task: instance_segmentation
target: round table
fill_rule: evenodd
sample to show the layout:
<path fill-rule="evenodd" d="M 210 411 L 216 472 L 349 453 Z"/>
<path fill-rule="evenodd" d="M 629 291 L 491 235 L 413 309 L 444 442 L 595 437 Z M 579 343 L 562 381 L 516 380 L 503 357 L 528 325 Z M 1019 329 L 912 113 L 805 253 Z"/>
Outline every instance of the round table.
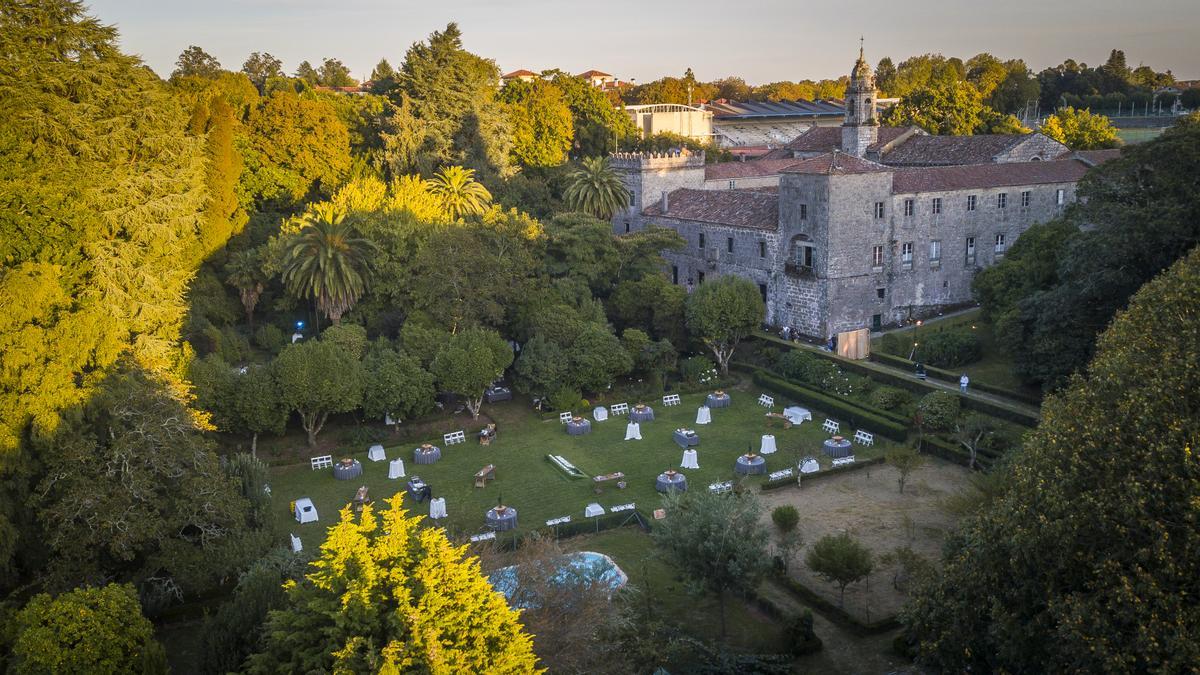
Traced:
<path fill-rule="evenodd" d="M 583 435 L 589 433 L 591 430 L 591 424 L 587 419 L 580 417 L 576 417 L 569 421 L 566 425 L 567 434 L 574 436 Z"/>
<path fill-rule="evenodd" d="M 673 433 L 673 439 L 676 444 L 685 449 L 691 446 L 699 445 L 700 439 L 698 435 L 695 431 L 690 430 L 678 429 Z"/>
<path fill-rule="evenodd" d="M 764 458 L 759 455 L 741 455 L 736 461 L 735 468 L 735 472 L 740 475 L 761 474 L 766 474 L 766 463 Z"/>
<path fill-rule="evenodd" d="M 517 510 L 512 507 L 505 507 L 503 511 L 499 511 L 495 508 L 488 509 L 485 513 L 485 520 L 489 528 L 496 531 L 505 531 L 517 528 Z"/>
<path fill-rule="evenodd" d="M 710 408 L 720 408 L 729 407 L 731 403 L 731 398 L 728 393 L 723 392 L 719 395 L 714 392 L 710 394 L 706 397 L 706 405 Z"/>
<path fill-rule="evenodd" d="M 338 462 L 334 464 L 333 468 L 334 478 L 341 480 L 349 480 L 357 477 L 362 474 L 362 465 L 358 460 L 354 460 L 349 465 L 342 462 Z"/>
<path fill-rule="evenodd" d="M 827 440 L 823 443 L 823 453 L 832 458 L 841 458 L 853 455 L 852 444 L 850 440 L 842 437 L 835 437 Z"/>
<path fill-rule="evenodd" d="M 654 420 L 654 410 L 649 406 L 644 406 L 640 408 L 636 406 L 629 409 L 629 419 L 633 422 L 637 422 L 650 421 Z"/>
<path fill-rule="evenodd" d="M 678 491 L 682 492 L 687 490 L 687 481 L 685 476 L 681 473 L 673 471 L 667 471 L 658 475 L 656 481 L 656 490 L 661 493 L 665 493 L 673 491 Z"/>
<path fill-rule="evenodd" d="M 419 464 L 434 464 L 441 458 L 441 449 L 435 446 L 423 446 L 414 449 L 414 463 Z"/>

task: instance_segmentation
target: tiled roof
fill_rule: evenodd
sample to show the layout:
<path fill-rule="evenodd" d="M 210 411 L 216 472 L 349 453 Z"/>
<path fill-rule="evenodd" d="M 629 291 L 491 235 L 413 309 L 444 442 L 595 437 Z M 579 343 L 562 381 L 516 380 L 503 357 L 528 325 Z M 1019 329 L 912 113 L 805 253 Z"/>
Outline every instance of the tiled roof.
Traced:
<path fill-rule="evenodd" d="M 889 167 L 834 150 L 834 152 L 801 160 L 797 160 L 791 165 L 783 169 L 783 173 L 825 174 L 830 175 L 860 174 L 891 171 Z"/>
<path fill-rule="evenodd" d="M 522 77 L 528 77 L 532 76 L 536 77 L 538 75 L 531 71 L 524 69 L 520 69 L 504 75 L 503 74 L 502 79 L 506 79 Z"/>
<path fill-rule="evenodd" d="M 777 175 L 784 169 L 801 161 L 791 157 L 779 159 L 761 159 L 742 161 L 733 161 L 707 165 L 705 169 L 705 180 L 717 180 Z"/>
<path fill-rule="evenodd" d="M 613 77 L 609 74 L 598 70 L 589 70 L 579 74 L 578 77 L 584 78 L 599 77 Z"/>
<path fill-rule="evenodd" d="M 1121 149 L 1102 149 L 1100 150 L 1092 150 L 1072 151 L 1064 153 L 1057 159 L 1067 159 L 1072 158 L 1077 159 L 1091 166 L 1095 166 L 1120 157 L 1121 153 Z"/>
<path fill-rule="evenodd" d="M 824 153 L 841 148 L 842 138 L 842 127 L 813 127 L 787 144 L 786 148 L 796 152 L 819 152 Z M 889 143 L 908 131 L 910 127 L 891 127 L 883 126 L 879 128 L 877 145 Z"/>
<path fill-rule="evenodd" d="M 995 156 L 1009 150 L 1022 141 L 1030 138 L 1025 133 L 1005 135 L 943 136 L 925 135 L 916 135 L 887 152 L 883 158 L 887 164 L 895 166 L 917 166 L 977 164 L 991 162 Z"/>
<path fill-rule="evenodd" d="M 840 102 L 799 100 L 792 101 L 774 101 L 751 102 L 723 101 L 710 103 L 707 108 L 712 111 L 716 120 L 727 119 L 755 119 L 777 117 L 811 117 L 815 116 L 830 117 L 839 117 L 844 115 L 844 109 Z"/>
<path fill-rule="evenodd" d="M 661 210 L 661 200 L 643 210 L 643 215 L 650 217 L 656 216 L 762 230 L 775 230 L 778 226 L 779 200 L 777 190 L 701 190 L 684 188 L 671 191 L 668 196 L 668 209 L 666 213 Z"/>
<path fill-rule="evenodd" d="M 938 167 L 915 167 L 894 169 L 892 193 L 899 194 L 1045 184 L 1077 182 L 1090 168 L 1081 161 L 1070 159 L 1038 162 L 993 163 Z"/>

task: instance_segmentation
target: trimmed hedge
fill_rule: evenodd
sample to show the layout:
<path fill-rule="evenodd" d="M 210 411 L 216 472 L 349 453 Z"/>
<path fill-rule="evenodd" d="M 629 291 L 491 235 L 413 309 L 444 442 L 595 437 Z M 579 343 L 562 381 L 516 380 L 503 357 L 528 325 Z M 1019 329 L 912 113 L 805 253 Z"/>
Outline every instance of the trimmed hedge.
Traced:
<path fill-rule="evenodd" d="M 803 477 L 803 485 L 820 479 L 838 475 L 869 467 L 876 464 L 885 463 L 885 457 L 878 456 L 849 464 L 824 470 Z M 763 482 L 759 488 L 763 491 L 767 491 L 797 485 L 795 475 L 781 480 Z"/>
<path fill-rule="evenodd" d="M 1041 398 L 1026 392 L 1010 389 L 973 379 L 970 383 L 970 387 L 986 393 L 1011 399 L 1034 406 L 1041 406 Z M 915 362 L 900 356 L 879 352 L 872 352 L 869 356 L 869 360 L 879 363 L 903 369 L 910 372 L 915 370 Z M 957 386 L 961 374 L 926 365 L 927 375 Z"/>
<path fill-rule="evenodd" d="M 859 427 L 898 441 L 904 441 L 907 436 L 908 427 L 884 416 L 883 411 L 875 411 L 843 398 L 831 396 L 788 381 L 771 376 L 760 370 L 755 372 L 753 380 L 761 386 L 813 406 Z"/>
<path fill-rule="evenodd" d="M 802 584 L 786 575 L 781 575 L 773 580 L 781 585 L 780 586 L 794 595 L 798 600 L 819 612 L 829 620 L 860 635 L 873 635 L 893 630 L 901 625 L 897 616 L 887 617 L 867 623 L 863 622 Z"/>

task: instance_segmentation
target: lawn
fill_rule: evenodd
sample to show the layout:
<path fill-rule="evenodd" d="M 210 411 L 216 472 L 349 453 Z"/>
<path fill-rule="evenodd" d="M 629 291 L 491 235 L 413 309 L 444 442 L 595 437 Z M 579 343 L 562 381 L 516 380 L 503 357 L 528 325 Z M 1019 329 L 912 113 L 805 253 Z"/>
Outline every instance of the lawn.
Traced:
<path fill-rule="evenodd" d="M 798 456 L 817 456 L 827 468 L 830 461 L 820 454 L 820 445 L 828 436 L 819 428 L 826 415 L 813 410 L 814 421 L 785 430 L 778 426 L 767 431 L 757 389 L 732 389 L 732 406 L 712 411 L 712 425 L 694 427 L 696 411 L 703 401 L 703 394 L 684 395 L 681 406 L 665 407 L 653 400 L 656 421 L 641 423 L 643 441 L 624 441 L 626 419 L 620 416 L 593 425 L 591 434 L 569 437 L 557 418 L 543 421 L 522 402 L 513 401 L 485 406 L 485 412 L 497 422 L 499 435 L 490 447 L 479 446 L 472 433 L 482 425 L 461 417 L 469 442 L 446 447 L 440 438 L 427 439 L 444 450 L 441 460 L 432 465 L 417 465 L 411 461 L 415 442 L 385 447 L 388 459 L 404 458 L 408 478 L 418 473 L 432 488 L 434 496 L 445 497 L 448 517 L 439 522 L 454 539 L 485 531 L 484 512 L 500 500 L 519 511 L 519 532 L 543 527 L 546 520 L 568 515 L 579 522 L 588 503 L 596 502 L 606 508 L 633 502 L 642 513 L 650 514 L 662 501 L 654 486 L 656 476 L 667 468 L 679 469 L 683 451 L 671 439 L 675 428 L 695 427 L 701 439 L 698 449 L 699 470 L 684 470 L 691 489 L 706 489 L 711 482 L 733 479 L 735 459 L 750 447 L 757 451 L 762 433 L 775 434 L 779 453 L 767 456 L 768 472 L 794 466 Z M 281 531 L 296 533 L 309 551 L 317 547 L 361 484 L 370 488 L 370 498 L 379 501 L 405 489 L 406 479 L 387 480 L 388 462 L 368 462 L 366 448 L 341 447 L 333 452 L 334 460 L 351 455 L 363 464 L 363 475 L 351 481 L 336 480 L 329 469 L 312 471 L 307 463 L 271 468 L 271 487 L 276 499 L 274 513 Z M 593 480 L 569 478 L 545 458 L 548 453 L 562 455 L 589 476 L 623 471 L 628 487 L 622 491 L 611 481 L 596 495 Z M 313 499 L 320 521 L 302 525 L 294 521 L 288 503 L 302 496 Z M 474 473 L 487 464 L 495 464 L 497 478 L 482 489 L 473 487 Z M 855 446 L 859 456 L 868 457 L 884 452 L 888 444 L 881 439 L 873 450 Z M 418 504 L 405 497 L 405 506 L 416 514 L 428 514 L 429 502 Z M 760 485 L 765 475 L 745 478 L 749 485 Z M 777 396 L 776 412 L 786 402 Z"/>

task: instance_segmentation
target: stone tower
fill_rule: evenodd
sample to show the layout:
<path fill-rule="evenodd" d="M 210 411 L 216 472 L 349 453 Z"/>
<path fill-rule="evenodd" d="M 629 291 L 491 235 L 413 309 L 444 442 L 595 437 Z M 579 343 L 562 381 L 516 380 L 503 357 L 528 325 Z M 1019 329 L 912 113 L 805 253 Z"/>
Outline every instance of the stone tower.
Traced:
<path fill-rule="evenodd" d="M 860 54 L 850 77 L 850 83 L 845 94 L 845 114 L 842 129 L 842 152 L 861 158 L 865 156 L 868 148 L 878 140 L 878 120 L 876 112 L 876 93 L 874 75 L 864 58 L 862 46 L 860 44 Z"/>
<path fill-rule="evenodd" d="M 610 154 L 609 164 L 621 177 L 625 186 L 630 193 L 630 203 L 628 208 L 615 213 L 612 220 L 616 234 L 642 229 L 641 212 L 650 205 L 664 203 L 664 195 L 681 188 L 704 189 L 705 157 L 703 152 L 694 154 L 684 149 L 675 151 L 661 152 L 623 152 Z"/>

